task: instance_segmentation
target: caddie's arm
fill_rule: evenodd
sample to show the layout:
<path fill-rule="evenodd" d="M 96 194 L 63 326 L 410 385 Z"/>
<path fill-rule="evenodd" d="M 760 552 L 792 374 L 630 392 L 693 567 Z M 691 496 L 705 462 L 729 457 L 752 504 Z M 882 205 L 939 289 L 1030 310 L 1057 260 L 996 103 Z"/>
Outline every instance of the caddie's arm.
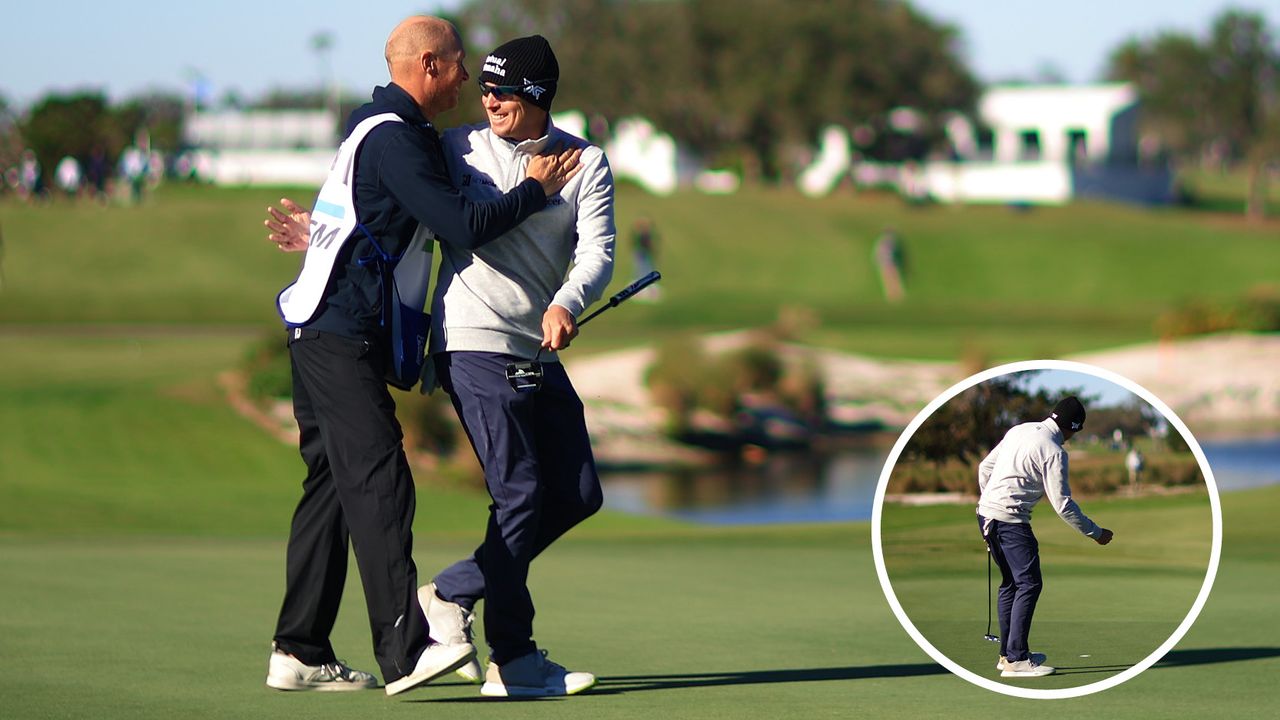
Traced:
<path fill-rule="evenodd" d="M 510 191 L 491 201 L 472 202 L 459 192 L 447 175 L 443 157 L 426 147 L 426 140 L 401 128 L 377 128 L 370 134 L 399 130 L 385 142 L 367 147 L 362 152 L 380 152 L 380 158 L 367 158 L 377 162 L 377 182 L 407 211 L 420 223 L 432 229 L 440 240 L 462 249 L 473 250 L 500 236 L 546 206 L 547 198 L 541 183 L 528 177 Z M 370 166 L 362 156 L 357 173 L 357 183 L 366 182 L 360 171 Z M 424 162 L 425 157 L 438 158 L 439 162 Z"/>
<path fill-rule="evenodd" d="M 1063 520 L 1083 534 L 1097 541 L 1104 530 L 1085 515 L 1071 496 L 1071 492 L 1068 482 L 1068 457 L 1065 450 L 1059 449 L 1046 458 L 1043 465 L 1043 476 L 1045 497 Z"/>
<path fill-rule="evenodd" d="M 613 178 L 607 160 L 600 148 L 588 147 L 583 153 L 583 176 L 573 197 L 566 200 L 576 203 L 575 233 L 576 237 L 572 266 L 564 282 L 555 294 L 543 318 L 543 347 L 555 350 L 566 348 L 577 332 L 575 318 L 603 296 L 612 277 L 616 239 Z"/>

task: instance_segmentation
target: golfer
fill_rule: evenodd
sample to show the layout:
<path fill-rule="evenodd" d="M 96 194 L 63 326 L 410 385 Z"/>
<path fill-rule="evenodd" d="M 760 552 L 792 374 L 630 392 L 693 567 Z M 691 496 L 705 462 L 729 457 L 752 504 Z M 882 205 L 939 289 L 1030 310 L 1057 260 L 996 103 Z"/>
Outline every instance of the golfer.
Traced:
<path fill-rule="evenodd" d="M 411 556 L 415 493 L 392 400 L 384 380 L 390 350 L 388 287 L 398 257 L 410 243 L 420 223 L 429 226 L 443 242 L 475 250 L 545 207 L 578 168 L 576 150 L 554 157 L 529 157 L 515 169 L 506 192 L 492 194 L 479 203 L 459 194 L 446 173 L 443 148 L 432 122 L 436 115 L 457 105 L 461 85 L 469 78 L 459 34 L 451 24 L 433 17 L 412 17 L 398 25 L 388 39 L 385 52 L 392 83 L 374 90 L 372 101 L 353 112 L 348 133 L 359 128 L 359 151 L 343 207 L 334 206 L 329 213 L 350 223 L 345 234 L 336 233 L 310 249 L 301 276 L 279 303 L 289 325 L 294 407 L 307 474 L 293 519 L 287 553 L 286 589 L 269 662 L 267 686 L 284 690 L 356 690 L 378 686 L 374 677 L 338 662 L 329 641 L 345 582 L 349 543 L 355 547 L 376 654 L 388 696 L 416 687 L 473 660 L 473 645 L 431 642 L 417 598 L 417 572 Z M 305 231 L 297 249 L 308 247 Z M 306 308 L 291 303 L 307 297 Z"/>
<path fill-rule="evenodd" d="M 1000 655 L 997 665 L 1002 677 L 1039 677 L 1054 673 L 1043 654 L 1029 652 L 1028 640 L 1034 610 L 1042 588 L 1038 543 L 1030 527 L 1032 508 L 1044 497 L 1064 521 L 1102 546 L 1111 542 L 1113 531 L 1100 527 L 1086 516 L 1072 498 L 1068 482 L 1068 456 L 1062 445 L 1083 427 L 1086 409 L 1074 395 L 1061 399 L 1045 421 L 1020 424 L 1010 429 L 979 466 L 978 481 L 981 495 L 977 509 L 978 522 L 992 558 L 1001 570 L 1002 578 L 998 596 L 998 613 L 1000 629 Z"/>
<path fill-rule="evenodd" d="M 612 174 L 602 150 L 553 127 L 549 113 L 559 80 L 559 65 L 547 40 L 537 35 L 507 42 L 486 56 L 480 76 L 481 100 L 489 122 L 445 132 L 444 143 L 452 179 L 467 197 L 479 203 L 508 192 L 529 157 L 560 144 L 581 150 L 581 170 L 543 210 L 484 248 L 442 245 L 442 262 L 433 302 L 430 347 L 438 380 L 449 395 L 482 466 L 492 502 L 485 539 L 475 553 L 444 570 L 418 593 L 434 639 L 451 646 L 470 643 L 470 625 L 476 603 L 484 598 L 485 635 L 491 649 L 481 694 L 502 697 L 570 695 L 593 686 L 596 678 L 587 672 L 571 672 L 549 659 L 533 640 L 534 607 L 527 586 L 530 561 L 555 540 L 600 508 L 602 495 L 583 414 L 583 406 L 554 351 L 566 348 L 577 332 L 575 317 L 602 296 L 611 278 L 616 236 Z M 545 374 L 537 393 L 516 393 L 508 382 L 507 365 L 539 355 Z M 295 222 L 280 222 L 278 241 L 291 248 L 310 219 L 302 213 Z M 467 679 L 480 680 L 479 664 L 467 663 L 458 670 Z"/>
<path fill-rule="evenodd" d="M 546 39 L 537 35 L 508 41 L 486 56 L 480 75 L 480 92 L 488 123 L 449 131 L 444 139 L 454 180 L 467 196 L 478 202 L 506 191 L 527 156 L 559 142 L 582 149 L 582 170 L 544 210 L 488 246 L 473 251 L 445 247 L 432 315 L 443 320 L 433 331 L 430 347 L 441 384 L 448 393 L 481 462 L 492 501 L 485 541 L 473 555 L 443 570 L 425 590 L 430 624 L 440 628 L 442 618 L 468 612 L 483 597 L 485 634 L 491 650 L 482 695 L 509 696 L 574 694 L 596 683 L 589 673 L 569 672 L 546 657 L 533 640 L 534 606 L 526 584 L 531 560 L 561 535 L 596 511 L 603 500 L 580 400 L 554 352 L 567 346 L 577 333 L 575 318 L 602 296 L 612 276 L 615 243 L 614 192 L 611 170 L 602 150 L 553 127 L 549 114 L 559 80 L 558 62 Z M 515 393 L 505 376 L 508 364 L 533 357 L 541 347 L 544 373 L 541 389 L 534 393 Z"/>

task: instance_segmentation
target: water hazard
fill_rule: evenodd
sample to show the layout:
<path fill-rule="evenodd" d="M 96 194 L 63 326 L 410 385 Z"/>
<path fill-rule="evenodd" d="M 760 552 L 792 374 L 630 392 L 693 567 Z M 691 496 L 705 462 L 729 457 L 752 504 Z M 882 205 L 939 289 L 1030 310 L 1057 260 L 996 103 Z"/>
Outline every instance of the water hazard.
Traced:
<path fill-rule="evenodd" d="M 604 476 L 606 508 L 636 514 L 657 515 L 716 525 L 795 523 L 870 520 L 878 479 L 892 445 L 880 442 L 824 454 L 772 454 L 756 464 L 736 459 L 716 468 L 648 473 L 609 473 Z M 1206 441 L 1201 444 L 1221 492 L 1280 483 L 1280 437 Z"/>

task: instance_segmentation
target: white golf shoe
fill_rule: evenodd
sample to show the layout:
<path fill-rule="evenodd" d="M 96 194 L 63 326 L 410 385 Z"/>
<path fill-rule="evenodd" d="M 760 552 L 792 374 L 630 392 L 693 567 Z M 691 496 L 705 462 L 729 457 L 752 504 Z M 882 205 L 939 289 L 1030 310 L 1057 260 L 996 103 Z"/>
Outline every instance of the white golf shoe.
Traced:
<path fill-rule="evenodd" d="M 309 666 L 285 652 L 275 649 L 270 656 L 268 674 L 266 680 L 267 686 L 274 689 L 290 691 L 326 691 L 333 692 L 367 690 L 378 687 L 378 681 L 372 674 L 352 669 L 339 660 L 334 662 L 315 666 Z"/>
<path fill-rule="evenodd" d="M 486 674 L 486 680 L 481 689 L 481 695 L 492 697 L 540 697 L 573 695 L 596 685 L 596 676 L 585 672 L 571 672 L 548 659 L 546 650 L 536 650 L 499 666 L 489 662 Z"/>
<path fill-rule="evenodd" d="M 1029 656 L 1032 662 L 1037 665 L 1043 665 L 1047 659 L 1046 654 L 1031 652 Z M 996 668 L 998 670 L 1005 670 L 1007 665 L 1007 660 L 1005 656 L 1000 656 Z"/>
<path fill-rule="evenodd" d="M 474 648 L 471 631 L 474 613 L 457 604 L 443 600 L 436 591 L 434 583 L 428 583 L 418 589 L 418 599 L 428 623 L 430 636 L 435 642 L 446 645 L 465 645 Z M 481 682 L 481 670 L 479 664 L 474 658 L 455 670 L 456 674 L 470 682 L 477 683 Z"/>
<path fill-rule="evenodd" d="M 1037 663 L 1031 659 L 1014 662 L 1006 662 L 1006 666 L 1001 673 L 1001 677 L 1041 677 L 1055 673 L 1055 668 Z"/>
<path fill-rule="evenodd" d="M 429 682 L 456 670 L 468 662 L 474 660 L 476 652 L 474 646 L 470 645 L 433 643 L 426 648 L 420 656 L 412 672 L 386 685 L 386 695 L 395 695 Z"/>

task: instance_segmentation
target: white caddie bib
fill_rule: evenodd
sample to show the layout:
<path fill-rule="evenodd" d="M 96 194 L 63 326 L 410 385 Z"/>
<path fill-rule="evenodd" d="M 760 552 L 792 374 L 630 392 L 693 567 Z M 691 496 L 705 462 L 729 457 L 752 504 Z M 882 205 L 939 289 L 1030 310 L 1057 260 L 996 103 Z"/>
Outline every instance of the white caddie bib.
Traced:
<path fill-rule="evenodd" d="M 385 122 L 404 122 L 395 113 L 382 113 L 360 121 L 340 146 L 312 210 L 309 243 L 298 278 L 277 296 L 278 311 L 288 327 L 300 327 L 312 320 L 328 285 L 340 250 L 357 231 L 361 230 L 355 208 L 354 170 L 356 153 L 365 138 L 373 128 Z M 387 380 L 407 390 L 417 381 L 425 354 L 429 317 L 423 312 L 429 288 L 435 234 L 420 223 L 409 244 L 399 257 L 382 256 L 382 260 L 394 265 L 391 306 L 388 310 L 392 345 L 392 363 Z"/>

